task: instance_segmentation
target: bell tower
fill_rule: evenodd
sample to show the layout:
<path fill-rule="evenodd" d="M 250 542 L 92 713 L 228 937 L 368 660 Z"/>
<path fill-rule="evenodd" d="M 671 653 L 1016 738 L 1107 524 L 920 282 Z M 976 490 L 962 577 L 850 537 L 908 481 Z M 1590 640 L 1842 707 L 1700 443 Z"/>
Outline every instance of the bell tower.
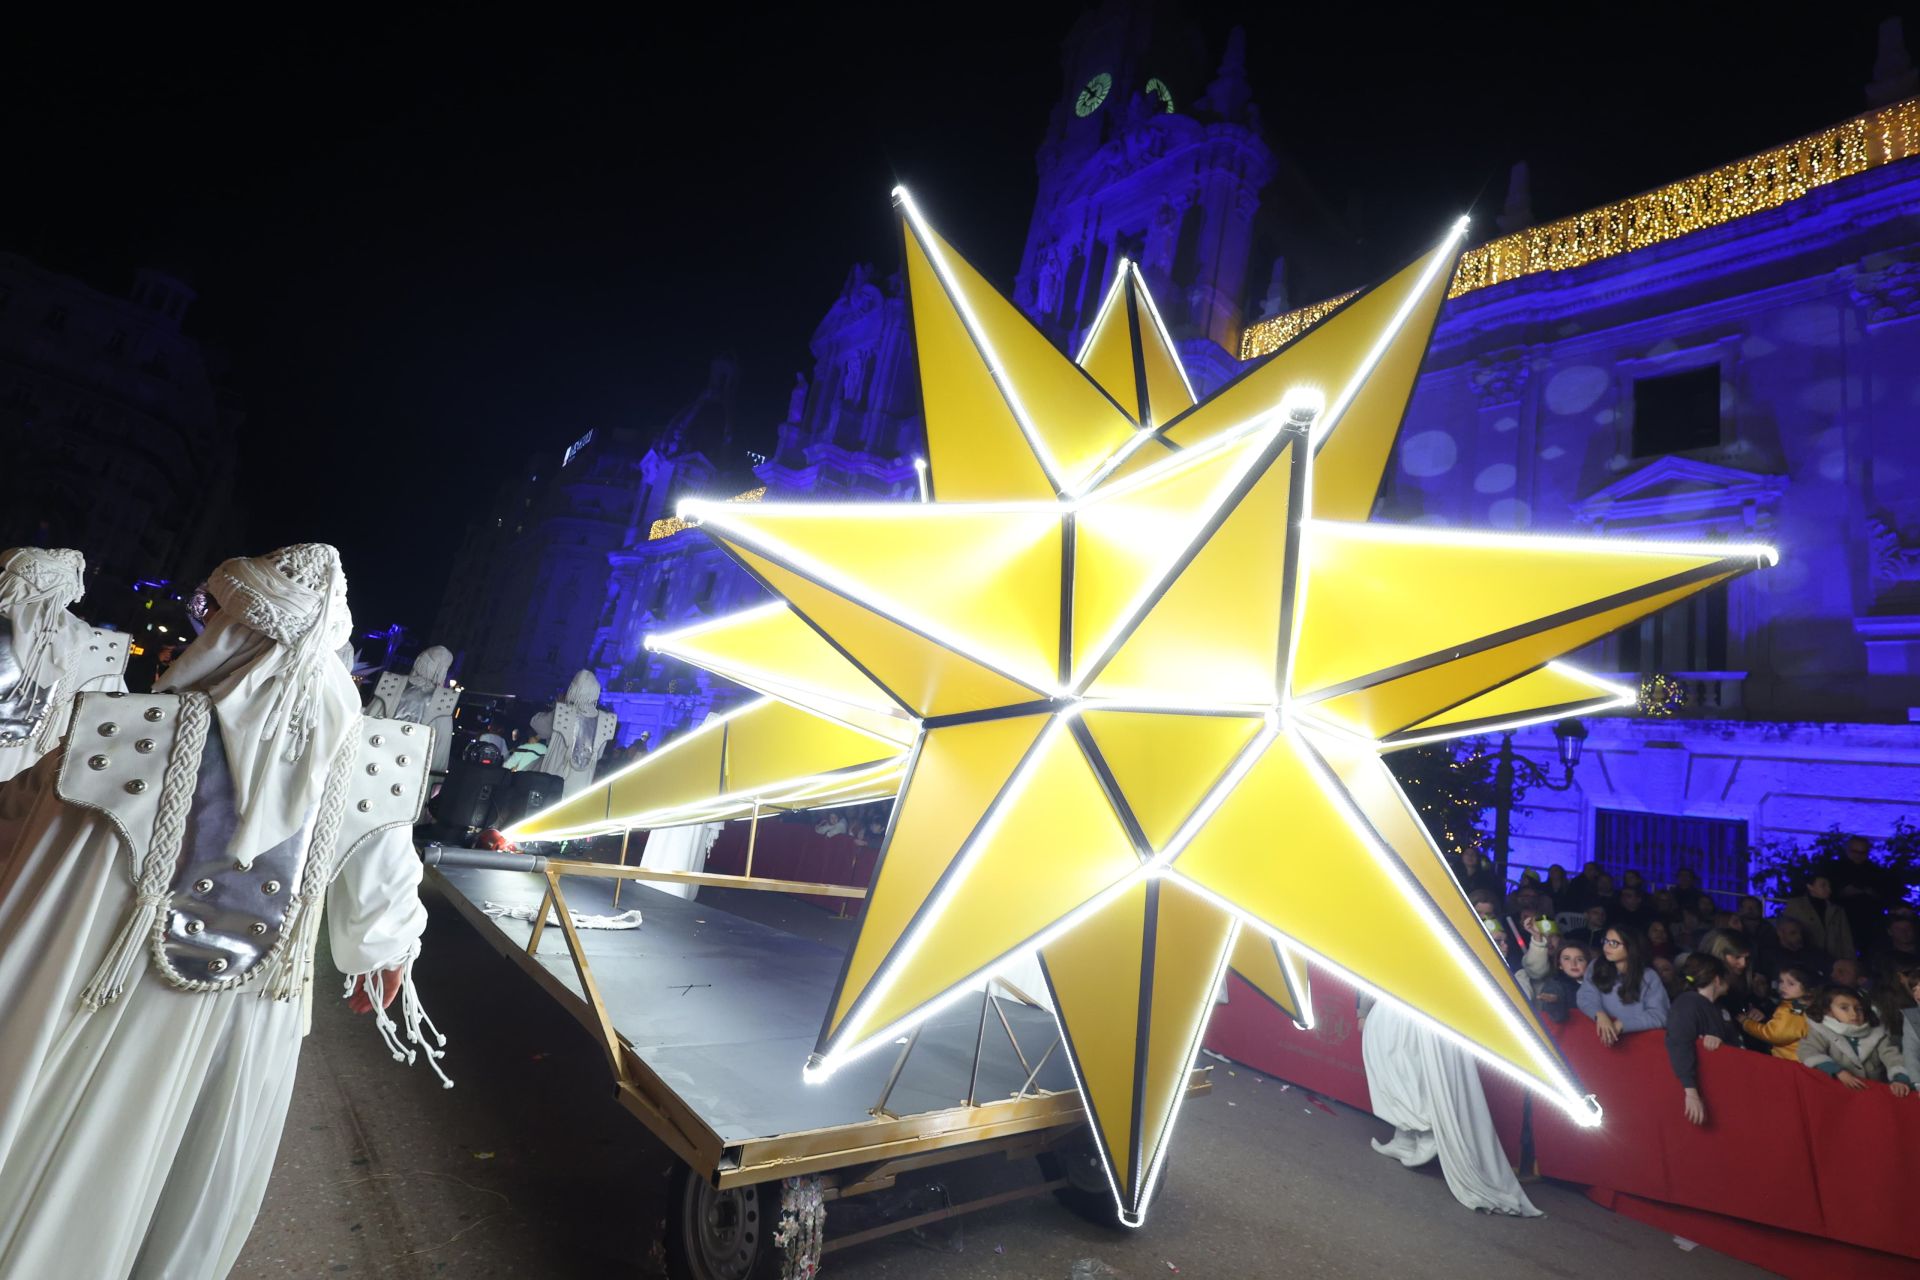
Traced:
<path fill-rule="evenodd" d="M 1227 36 L 1218 63 L 1209 63 L 1205 42 L 1166 5 L 1149 0 L 1108 0 L 1076 22 L 1062 47 L 1062 89 L 1037 156 L 1038 194 L 1015 291 L 1015 301 L 1069 352 L 1078 347 L 1122 256 L 1138 263 L 1199 387 L 1216 384 L 1231 373 L 1245 317 L 1254 222 L 1262 191 L 1276 171 L 1246 77 L 1244 36 L 1236 29 Z"/>

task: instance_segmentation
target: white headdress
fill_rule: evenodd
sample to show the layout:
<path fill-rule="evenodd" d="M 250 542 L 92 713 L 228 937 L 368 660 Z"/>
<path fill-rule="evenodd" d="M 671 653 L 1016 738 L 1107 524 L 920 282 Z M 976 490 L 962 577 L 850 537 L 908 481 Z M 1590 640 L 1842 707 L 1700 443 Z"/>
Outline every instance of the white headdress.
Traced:
<path fill-rule="evenodd" d="M 302 828 L 317 805 L 329 763 L 347 739 L 359 708 L 358 692 L 337 653 L 352 633 L 345 581 L 336 549 L 323 544 L 298 544 L 259 557 L 230 559 L 216 568 L 207 582 L 207 592 L 221 606 L 199 638 L 186 648 L 155 688 L 202 691 L 210 694 L 234 781 L 239 822 L 229 851 L 244 858 L 271 848 Z"/>
<path fill-rule="evenodd" d="M 30 685 L 52 686 L 62 672 L 57 636 L 72 617 L 65 611 L 84 595 L 84 558 L 78 550 L 65 549 L 16 548 L 0 551 L 0 611 L 12 629 L 16 656 Z"/>
<path fill-rule="evenodd" d="M 421 651 L 414 661 L 408 679 L 409 684 L 427 690 L 437 690 L 445 686 L 447 676 L 452 664 L 453 656 L 448 648 L 438 645 L 433 645 Z"/>

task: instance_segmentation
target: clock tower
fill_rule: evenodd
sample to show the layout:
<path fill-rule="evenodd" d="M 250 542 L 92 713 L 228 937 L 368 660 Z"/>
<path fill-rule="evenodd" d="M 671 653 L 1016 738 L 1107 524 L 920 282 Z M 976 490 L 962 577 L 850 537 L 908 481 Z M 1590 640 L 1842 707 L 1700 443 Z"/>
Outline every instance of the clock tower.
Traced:
<path fill-rule="evenodd" d="M 1275 169 L 1246 80 L 1244 37 L 1237 29 L 1227 36 L 1220 60 L 1211 62 L 1204 40 L 1166 5 L 1147 0 L 1108 0 L 1078 20 L 1062 48 L 1063 87 L 1038 154 L 1038 191 L 1014 298 L 1063 348 L 1076 349 L 1122 256 L 1139 264 L 1200 388 L 1230 377 L 1245 316 L 1255 213 Z"/>

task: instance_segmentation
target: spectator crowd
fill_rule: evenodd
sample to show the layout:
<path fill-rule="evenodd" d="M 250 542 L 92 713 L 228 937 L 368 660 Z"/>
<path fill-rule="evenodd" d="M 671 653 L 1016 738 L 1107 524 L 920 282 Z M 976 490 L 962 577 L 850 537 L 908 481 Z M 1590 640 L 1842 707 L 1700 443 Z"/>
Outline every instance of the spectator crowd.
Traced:
<path fill-rule="evenodd" d="M 1793 896 L 1780 903 L 1745 894 L 1727 905 L 1704 889 L 1693 870 L 1678 868 L 1670 885 L 1652 885 L 1636 870 L 1623 870 L 1618 881 L 1594 861 L 1572 878 L 1557 864 L 1543 877 L 1529 868 L 1510 891 L 1494 867 L 1468 849 L 1452 869 L 1541 1016 L 1559 1025 L 1586 1019 L 1604 1045 L 1644 1031 L 1663 1033 L 1687 1120 L 1704 1125 L 1708 1112 L 1697 1074 L 1700 1052 L 1753 1051 L 1818 1071 L 1857 1091 L 1881 1084 L 1904 1098 L 1920 1080 L 1920 918 L 1903 897 L 1904 885 L 1890 869 L 1871 860 L 1871 841 L 1855 835 L 1838 858 L 1806 869 Z"/>

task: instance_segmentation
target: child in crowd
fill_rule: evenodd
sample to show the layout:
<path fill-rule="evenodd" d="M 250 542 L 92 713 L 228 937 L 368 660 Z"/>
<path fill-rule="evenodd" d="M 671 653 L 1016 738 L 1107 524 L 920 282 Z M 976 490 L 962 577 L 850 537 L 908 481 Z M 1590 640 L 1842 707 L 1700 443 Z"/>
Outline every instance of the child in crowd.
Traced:
<path fill-rule="evenodd" d="M 1670 999 L 1677 995 L 1681 988 L 1678 970 L 1673 959 L 1661 956 L 1652 956 L 1649 961 L 1650 966 L 1658 975 Z"/>
<path fill-rule="evenodd" d="M 1670 999 L 1658 973 L 1650 966 L 1643 937 L 1630 929 L 1612 925 L 1602 934 L 1600 959 L 1590 966 L 1577 996 L 1578 1009 L 1594 1019 L 1597 1034 L 1604 1044 L 1615 1045 L 1624 1032 L 1659 1029 L 1667 1024 Z"/>
<path fill-rule="evenodd" d="M 1902 1098 L 1912 1091 L 1912 1079 L 1885 1029 L 1879 1026 L 1868 1002 L 1854 989 L 1831 986 L 1822 989 L 1807 1011 L 1808 1023 L 1805 1037 L 1797 1045 L 1797 1056 L 1802 1063 L 1826 1074 L 1855 1090 L 1864 1089 L 1868 1081 L 1890 1082 L 1895 1096 Z"/>
<path fill-rule="evenodd" d="M 1846 989 L 1858 993 L 1864 991 L 1866 984 L 1864 969 L 1857 960 L 1849 956 L 1843 956 L 1833 960 L 1829 972 L 1829 982 L 1832 986 Z"/>
<path fill-rule="evenodd" d="M 1763 1022 L 1755 1016 L 1742 1019 L 1742 1029 L 1748 1036 L 1769 1046 L 1771 1056 L 1797 1062 L 1797 1044 L 1806 1035 L 1808 1007 L 1819 984 L 1811 970 L 1800 966 L 1787 966 L 1779 972 L 1777 984 L 1779 1001 L 1770 1018 Z"/>
<path fill-rule="evenodd" d="M 1533 985 L 1536 1009 L 1545 1017 L 1556 1023 L 1564 1023 L 1577 1004 L 1580 987 L 1589 966 L 1589 955 L 1584 947 L 1576 943 L 1567 943 L 1561 947 L 1553 970 Z"/>
<path fill-rule="evenodd" d="M 1706 1112 L 1698 1085 L 1698 1047 L 1713 1051 L 1738 1035 L 1736 1024 L 1721 1003 L 1731 976 L 1726 966 L 1712 955 L 1696 952 L 1686 957 L 1679 966 L 1682 983 L 1687 989 L 1674 1000 L 1665 1028 L 1666 1046 L 1673 1071 L 1683 1087 L 1683 1110 L 1688 1121 L 1697 1126 L 1706 1123 Z"/>
<path fill-rule="evenodd" d="M 1669 927 L 1665 921 L 1657 918 L 1649 923 L 1646 930 L 1650 958 L 1672 960 L 1676 954 Z"/>

